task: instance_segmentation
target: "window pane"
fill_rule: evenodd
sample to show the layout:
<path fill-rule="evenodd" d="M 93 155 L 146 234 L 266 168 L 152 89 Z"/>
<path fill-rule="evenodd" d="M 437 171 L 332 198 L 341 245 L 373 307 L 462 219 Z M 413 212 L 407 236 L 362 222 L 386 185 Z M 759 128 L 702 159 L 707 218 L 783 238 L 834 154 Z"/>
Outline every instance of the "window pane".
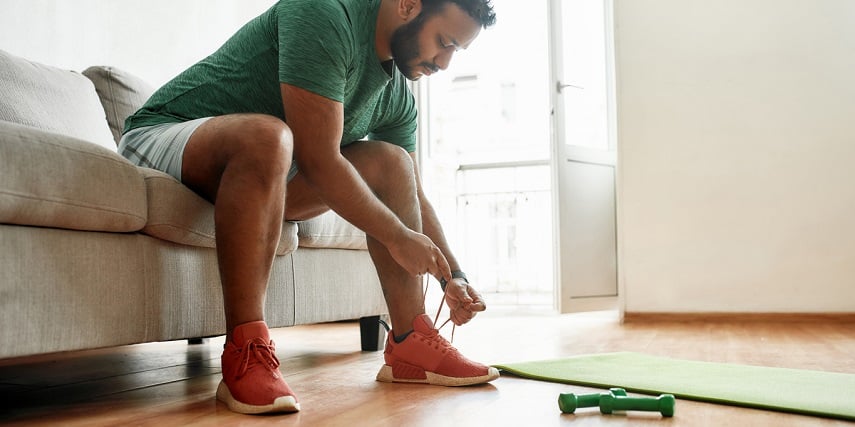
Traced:
<path fill-rule="evenodd" d="M 499 20 L 495 26 L 483 31 L 468 50 L 456 53 L 448 70 L 434 75 L 427 79 L 430 103 L 430 156 L 440 159 L 448 159 L 461 164 L 484 163 L 508 160 L 545 159 L 549 157 L 550 129 L 548 51 L 545 1 L 525 2 L 510 0 L 498 0 L 493 3 Z"/>
<path fill-rule="evenodd" d="M 458 230 L 463 241 L 460 248 L 465 256 L 467 268 L 472 268 L 474 273 L 469 275 L 491 305 L 521 305 L 551 308 L 553 300 L 553 284 L 550 194 L 549 187 L 549 165 L 492 169 L 464 170 L 459 173 L 458 209 L 459 223 L 465 225 Z"/>
<path fill-rule="evenodd" d="M 609 150 L 607 116 L 605 15 L 604 0 L 569 0 L 561 2 L 562 14 L 562 48 L 563 75 L 560 82 L 564 86 L 561 93 L 564 106 L 565 144 L 604 150 Z"/>
<path fill-rule="evenodd" d="M 428 126 L 428 146 L 422 153 L 424 186 L 442 222 L 456 255 L 473 284 L 483 294 L 491 307 L 524 305 L 549 310 L 553 305 L 553 286 L 550 178 L 550 95 L 546 1 L 493 0 L 498 20 L 494 27 L 483 31 L 468 50 L 456 53 L 448 70 L 426 79 L 428 108 L 422 119 Z"/>

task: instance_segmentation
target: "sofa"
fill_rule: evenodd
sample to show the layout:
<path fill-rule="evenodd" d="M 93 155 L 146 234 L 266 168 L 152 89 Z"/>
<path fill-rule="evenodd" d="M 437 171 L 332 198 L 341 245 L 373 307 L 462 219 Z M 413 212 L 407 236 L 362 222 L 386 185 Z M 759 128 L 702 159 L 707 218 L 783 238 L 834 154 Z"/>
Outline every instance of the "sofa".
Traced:
<path fill-rule="evenodd" d="M 0 50 L 0 305 L 0 359 L 48 353 L 150 342 L 217 336 L 226 333 L 215 248 L 213 206 L 167 174 L 133 165 L 115 152 L 125 118 L 142 105 L 154 88 L 127 72 L 112 67 L 96 66 L 77 72 L 37 63 Z M 266 297 L 265 316 L 270 328 L 323 322 L 360 319 L 362 350 L 382 349 L 384 331 L 380 321 L 387 311 L 378 278 L 367 252 L 364 233 L 331 212 L 303 223 L 284 221 Z"/>

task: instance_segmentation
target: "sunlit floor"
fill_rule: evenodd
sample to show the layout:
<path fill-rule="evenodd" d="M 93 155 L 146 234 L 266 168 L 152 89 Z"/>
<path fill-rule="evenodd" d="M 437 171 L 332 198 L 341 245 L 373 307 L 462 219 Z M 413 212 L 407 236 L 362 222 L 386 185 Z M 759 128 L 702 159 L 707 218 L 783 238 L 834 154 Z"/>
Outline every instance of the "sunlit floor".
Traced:
<path fill-rule="evenodd" d="M 273 331 L 284 375 L 301 400 L 303 411 L 293 415 L 249 416 L 231 413 L 213 398 L 219 378 L 222 338 L 209 339 L 205 344 L 189 346 L 183 342 L 157 343 L 0 361 L 0 424 L 90 425 L 253 425 L 262 424 L 316 426 L 334 425 L 406 426 L 555 425 L 735 425 L 739 426 L 852 425 L 841 421 L 689 401 L 678 400 L 674 419 L 666 419 L 656 414 L 636 412 L 606 416 L 593 409 L 562 416 L 556 402 L 559 392 L 598 392 L 594 389 L 503 376 L 489 385 L 461 388 L 379 383 L 373 379 L 382 362 L 382 352 L 361 353 L 358 326 L 355 321 L 277 329 Z M 628 351 L 699 360 L 855 373 L 855 336 L 852 324 L 824 323 L 727 322 L 661 322 L 620 324 L 614 311 L 569 315 L 510 315 L 498 312 L 483 315 L 455 332 L 454 344 L 468 357 L 490 364 L 555 358 L 581 354 Z M 441 333 L 451 336 L 448 325 Z"/>

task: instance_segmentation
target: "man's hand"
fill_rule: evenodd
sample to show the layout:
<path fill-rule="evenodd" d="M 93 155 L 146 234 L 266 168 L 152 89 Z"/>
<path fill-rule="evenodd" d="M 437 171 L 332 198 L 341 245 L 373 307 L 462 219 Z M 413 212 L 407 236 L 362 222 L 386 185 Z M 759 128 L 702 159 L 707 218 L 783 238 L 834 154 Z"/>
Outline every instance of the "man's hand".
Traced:
<path fill-rule="evenodd" d="M 459 326 L 469 322 L 479 312 L 486 311 L 486 306 L 480 294 L 463 279 L 457 278 L 448 282 L 446 286 L 446 303 L 449 307 L 451 314 L 450 316 L 453 323 Z"/>
<path fill-rule="evenodd" d="M 390 253 L 397 263 L 409 273 L 414 276 L 425 274 L 429 274 L 433 276 L 438 280 L 451 277 L 451 271 L 447 260 L 440 250 L 428 236 L 408 229 L 403 236 L 387 247 Z"/>

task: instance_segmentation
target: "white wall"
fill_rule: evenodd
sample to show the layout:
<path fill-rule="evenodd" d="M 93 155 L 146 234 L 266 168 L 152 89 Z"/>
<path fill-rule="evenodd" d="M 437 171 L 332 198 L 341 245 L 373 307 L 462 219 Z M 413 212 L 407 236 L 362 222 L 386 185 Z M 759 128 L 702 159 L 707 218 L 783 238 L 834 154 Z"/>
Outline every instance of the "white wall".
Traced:
<path fill-rule="evenodd" d="M 268 8 L 275 0 L 3 0 L 0 4 L 0 49 L 39 62 L 77 71 L 81 71 L 91 65 L 110 65 L 132 72 L 158 87 L 187 67 L 211 53 L 246 22 Z"/>
<path fill-rule="evenodd" d="M 619 131 L 619 275 L 625 309 L 630 312 L 736 311 L 803 312 L 855 312 L 855 53 L 855 0 L 615 0 Z M 44 63 L 80 71 L 91 65 L 111 65 L 131 71 L 157 86 L 214 50 L 244 23 L 270 6 L 274 0 L 4 0 L 0 6 L 0 49 Z"/>
<path fill-rule="evenodd" d="M 619 146 L 619 247 L 621 284 L 626 312 L 855 312 L 855 1 L 843 0 L 616 0 L 616 28 Z"/>

